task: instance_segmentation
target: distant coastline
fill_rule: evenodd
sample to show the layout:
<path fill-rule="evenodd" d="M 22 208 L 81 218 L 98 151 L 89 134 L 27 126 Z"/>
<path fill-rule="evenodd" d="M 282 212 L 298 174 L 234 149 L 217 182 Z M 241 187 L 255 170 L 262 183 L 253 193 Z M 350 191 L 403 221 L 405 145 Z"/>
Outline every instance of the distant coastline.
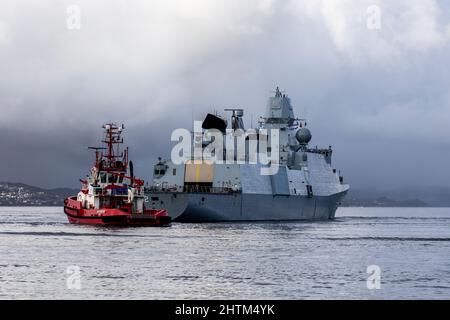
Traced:
<path fill-rule="evenodd" d="M 65 188 L 46 189 L 21 183 L 0 182 L 0 206 L 4 207 L 7 206 L 28 207 L 35 206 L 62 206 L 64 199 L 71 195 L 75 195 L 80 191 L 75 189 Z"/>
<path fill-rule="evenodd" d="M 450 190 L 444 190 L 441 188 L 427 188 L 426 190 L 414 189 L 387 191 L 356 189 L 351 189 L 342 203 L 341 207 L 450 207 Z M 0 182 L 0 207 L 12 206 L 21 207 L 44 206 L 62 206 L 64 199 L 72 195 L 76 195 L 79 191 L 78 189 L 64 188 L 47 189 L 29 185 L 22 183 L 4 182 Z"/>

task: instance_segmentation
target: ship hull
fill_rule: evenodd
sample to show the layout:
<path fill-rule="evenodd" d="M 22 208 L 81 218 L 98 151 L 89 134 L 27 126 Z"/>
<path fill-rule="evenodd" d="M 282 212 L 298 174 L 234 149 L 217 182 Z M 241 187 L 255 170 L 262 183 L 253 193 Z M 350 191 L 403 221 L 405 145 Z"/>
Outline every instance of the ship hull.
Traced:
<path fill-rule="evenodd" d="M 333 220 L 337 209 L 340 203 L 347 191 L 327 196 L 315 196 L 311 197 L 303 196 L 276 196 L 264 194 L 210 194 L 188 193 L 175 194 L 167 193 L 151 193 L 152 199 L 157 198 L 159 203 L 162 203 L 170 216 L 178 222 L 228 222 L 259 221 L 320 221 Z"/>
<path fill-rule="evenodd" d="M 83 209 L 81 202 L 75 200 L 75 198 L 69 198 L 65 200 L 64 211 L 68 219 L 69 223 L 76 224 L 107 226 L 168 226 L 171 222 L 171 218 L 163 211 L 154 210 L 156 211 L 149 210 L 144 214 L 136 214 L 128 213 L 118 209 Z"/>

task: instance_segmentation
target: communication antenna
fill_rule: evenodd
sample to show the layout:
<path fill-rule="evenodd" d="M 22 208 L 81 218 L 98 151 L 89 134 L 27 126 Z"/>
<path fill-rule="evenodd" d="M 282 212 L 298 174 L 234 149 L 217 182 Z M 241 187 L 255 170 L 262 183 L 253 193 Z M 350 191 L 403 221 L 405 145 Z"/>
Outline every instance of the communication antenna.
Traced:
<path fill-rule="evenodd" d="M 275 94 L 275 97 L 282 97 L 286 92 L 285 90 L 281 91 L 280 90 L 278 86 L 277 86 L 275 91 L 272 91 L 270 92 Z"/>
<path fill-rule="evenodd" d="M 100 161 L 102 156 L 100 155 L 103 155 L 99 152 L 102 150 L 107 150 L 107 148 L 103 147 L 88 147 L 88 149 L 96 151 L 95 152 L 95 160 L 97 165 Z"/>
<path fill-rule="evenodd" d="M 224 111 L 228 111 L 232 112 L 232 129 L 234 130 L 243 129 L 244 131 L 244 126 L 242 118 L 244 114 L 244 110 L 239 108 L 226 108 L 228 109 L 224 109 Z"/>
<path fill-rule="evenodd" d="M 191 109 L 191 118 L 192 132 L 194 131 L 194 107 L 192 104 Z"/>

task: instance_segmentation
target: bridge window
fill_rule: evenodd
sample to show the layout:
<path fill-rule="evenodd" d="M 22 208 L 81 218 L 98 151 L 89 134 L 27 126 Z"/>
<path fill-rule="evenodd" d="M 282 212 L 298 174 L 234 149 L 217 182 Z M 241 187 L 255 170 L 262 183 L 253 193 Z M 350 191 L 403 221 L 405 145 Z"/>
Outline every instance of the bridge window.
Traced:
<path fill-rule="evenodd" d="M 115 177 L 113 175 L 109 174 L 108 177 L 108 183 L 114 183 L 115 181 Z"/>

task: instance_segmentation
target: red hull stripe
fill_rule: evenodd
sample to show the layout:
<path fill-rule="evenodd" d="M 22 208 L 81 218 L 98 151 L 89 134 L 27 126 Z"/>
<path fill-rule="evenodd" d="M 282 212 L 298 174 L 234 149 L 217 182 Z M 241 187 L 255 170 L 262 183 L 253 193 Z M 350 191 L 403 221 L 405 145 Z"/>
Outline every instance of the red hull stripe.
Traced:
<path fill-rule="evenodd" d="M 78 213 L 78 211 L 72 208 L 64 207 L 66 215 L 67 215 L 75 219 L 101 219 L 111 217 L 127 217 L 127 214 L 111 216 L 81 216 L 72 214 L 68 212 L 69 210 L 74 211 Z"/>

